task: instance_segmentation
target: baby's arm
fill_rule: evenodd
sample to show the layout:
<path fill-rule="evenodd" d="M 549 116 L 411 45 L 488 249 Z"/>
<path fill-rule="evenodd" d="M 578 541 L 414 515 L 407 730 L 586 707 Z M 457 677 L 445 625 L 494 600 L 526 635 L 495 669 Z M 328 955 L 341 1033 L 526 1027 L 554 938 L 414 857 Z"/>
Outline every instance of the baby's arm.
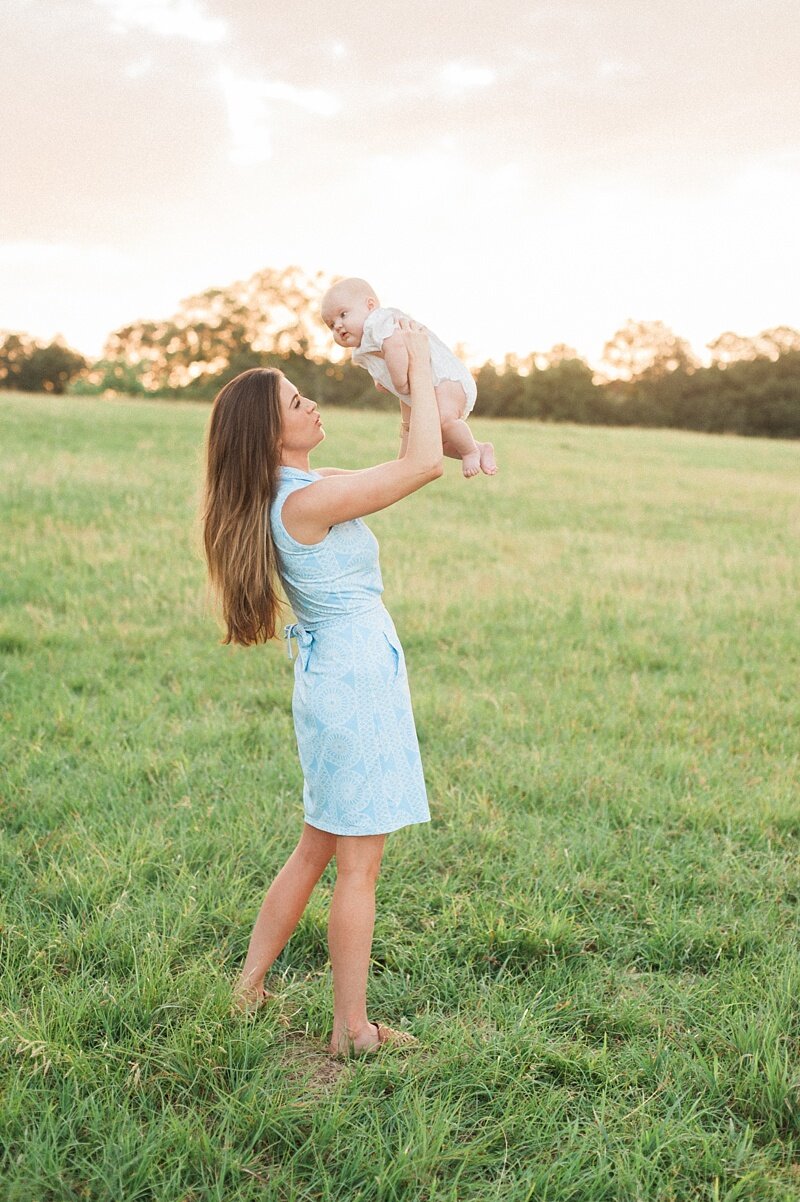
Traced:
<path fill-rule="evenodd" d="M 407 350 L 400 331 L 397 330 L 383 341 L 381 352 L 388 370 L 394 387 L 399 394 L 409 395 L 408 367 L 409 363 Z"/>

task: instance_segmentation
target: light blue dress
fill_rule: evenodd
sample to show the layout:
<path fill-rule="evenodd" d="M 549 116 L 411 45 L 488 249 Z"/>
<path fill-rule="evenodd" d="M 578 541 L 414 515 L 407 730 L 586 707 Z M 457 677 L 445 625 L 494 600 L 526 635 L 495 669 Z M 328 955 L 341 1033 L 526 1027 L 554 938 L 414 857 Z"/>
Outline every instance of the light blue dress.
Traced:
<path fill-rule="evenodd" d="M 284 527 L 280 512 L 289 494 L 322 478 L 316 473 L 283 466 L 270 512 L 270 525 L 283 587 L 298 621 L 285 628 L 287 651 L 291 660 L 293 638 L 297 643 L 292 709 L 303 776 L 305 822 L 321 830 L 342 835 L 381 834 L 430 819 L 403 651 L 391 618 L 380 599 L 383 590 L 376 538 L 360 518 L 335 525 L 320 543 L 307 546 L 295 540 Z"/>

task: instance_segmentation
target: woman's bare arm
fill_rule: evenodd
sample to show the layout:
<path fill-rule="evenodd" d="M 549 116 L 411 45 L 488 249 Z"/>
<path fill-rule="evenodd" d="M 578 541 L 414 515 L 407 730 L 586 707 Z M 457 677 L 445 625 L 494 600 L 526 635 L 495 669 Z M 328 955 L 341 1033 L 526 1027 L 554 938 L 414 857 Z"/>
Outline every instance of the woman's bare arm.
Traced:
<path fill-rule="evenodd" d="M 440 418 L 432 381 L 428 336 L 415 325 L 404 320 L 401 325 L 409 356 L 409 379 L 412 401 L 411 420 L 405 456 L 358 472 L 332 474 L 291 494 L 283 505 L 282 520 L 290 535 L 302 543 L 311 544 L 321 541 L 333 525 L 380 511 L 442 475 L 442 450 Z"/>
<path fill-rule="evenodd" d="M 400 414 L 401 418 L 400 435 L 400 445 L 398 453 L 398 458 L 403 458 L 406 452 L 410 427 L 410 414 L 411 412 L 409 404 L 400 399 Z"/>

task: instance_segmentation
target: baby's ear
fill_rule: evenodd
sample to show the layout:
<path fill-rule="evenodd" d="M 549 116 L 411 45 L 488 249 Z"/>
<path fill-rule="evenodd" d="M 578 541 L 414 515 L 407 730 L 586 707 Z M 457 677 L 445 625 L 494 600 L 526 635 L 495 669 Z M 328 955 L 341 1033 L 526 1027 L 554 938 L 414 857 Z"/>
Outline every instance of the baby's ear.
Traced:
<path fill-rule="evenodd" d="M 367 298 L 366 305 L 368 311 L 371 311 L 378 307 L 378 300 L 374 297 L 371 296 Z"/>

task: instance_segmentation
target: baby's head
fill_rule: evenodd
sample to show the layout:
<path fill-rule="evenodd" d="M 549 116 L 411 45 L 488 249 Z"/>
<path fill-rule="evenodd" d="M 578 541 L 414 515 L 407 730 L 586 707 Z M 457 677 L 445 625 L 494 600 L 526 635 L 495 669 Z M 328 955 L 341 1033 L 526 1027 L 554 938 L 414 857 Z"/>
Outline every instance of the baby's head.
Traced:
<path fill-rule="evenodd" d="M 365 280 L 357 278 L 346 278 L 337 282 L 327 291 L 322 300 L 321 309 L 322 319 L 331 330 L 336 343 L 344 347 L 357 348 L 361 342 L 365 320 L 370 312 L 379 306 L 379 302 L 372 288 Z"/>

